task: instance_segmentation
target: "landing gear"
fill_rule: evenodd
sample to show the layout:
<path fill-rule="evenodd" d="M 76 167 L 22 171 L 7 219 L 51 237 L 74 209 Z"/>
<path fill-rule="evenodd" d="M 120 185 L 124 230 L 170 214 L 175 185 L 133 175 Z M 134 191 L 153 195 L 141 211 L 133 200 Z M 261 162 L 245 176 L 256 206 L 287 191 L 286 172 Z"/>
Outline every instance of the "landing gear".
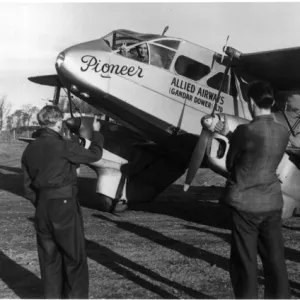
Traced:
<path fill-rule="evenodd" d="M 109 197 L 105 195 L 98 193 L 97 192 L 96 199 L 96 200 L 99 205 L 99 209 L 102 211 L 113 213 L 117 213 L 125 211 L 128 207 L 128 203 L 123 200 L 116 200 Z"/>

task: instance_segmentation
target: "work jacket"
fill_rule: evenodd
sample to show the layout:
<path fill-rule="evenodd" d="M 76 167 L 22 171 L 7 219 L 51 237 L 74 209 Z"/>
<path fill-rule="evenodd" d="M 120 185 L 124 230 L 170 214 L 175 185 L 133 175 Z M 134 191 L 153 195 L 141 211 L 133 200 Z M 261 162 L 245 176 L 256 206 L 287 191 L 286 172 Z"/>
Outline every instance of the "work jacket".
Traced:
<path fill-rule="evenodd" d="M 275 122 L 272 115 L 262 115 L 254 118 L 250 123 L 238 126 L 234 132 L 230 140 L 230 146 L 227 158 L 227 168 L 230 174 L 226 184 L 224 202 L 239 210 L 256 213 L 262 212 L 277 211 L 282 209 L 283 201 L 280 183 L 276 174 L 276 170 L 284 154 L 289 138 L 288 130 L 281 124 Z"/>
<path fill-rule="evenodd" d="M 76 192 L 77 177 L 76 168 L 79 164 L 91 163 L 99 160 L 102 156 L 104 138 L 100 132 L 93 132 L 93 140 L 88 150 L 77 142 L 63 138 L 60 134 L 49 128 L 42 128 L 37 131 L 35 140 L 27 146 L 23 153 L 21 161 L 24 174 L 24 196 L 36 205 L 37 198 L 41 195 L 47 195 L 47 197 L 58 198 L 73 197 Z"/>

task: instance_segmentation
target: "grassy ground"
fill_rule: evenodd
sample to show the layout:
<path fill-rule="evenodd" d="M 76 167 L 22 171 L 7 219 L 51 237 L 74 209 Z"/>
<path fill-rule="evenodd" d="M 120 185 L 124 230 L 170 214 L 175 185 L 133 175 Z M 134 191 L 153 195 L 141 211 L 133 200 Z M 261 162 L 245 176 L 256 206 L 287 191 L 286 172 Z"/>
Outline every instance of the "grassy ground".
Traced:
<path fill-rule="evenodd" d="M 208 170 L 200 170 L 196 180 L 202 187 L 192 187 L 188 193 L 183 193 L 180 179 L 152 203 L 136 204 L 124 213 L 117 215 L 101 212 L 95 208 L 90 208 L 86 199 L 81 198 L 86 234 L 90 281 L 90 298 L 132 298 L 136 299 L 155 298 L 233 298 L 228 270 L 230 245 L 229 246 L 230 233 L 228 226 L 228 213 L 216 203 L 221 194 L 224 180 Z M 25 144 L 13 143 L 15 144 L 2 144 L 0 148 L 0 229 L 0 298 L 43 298 L 38 262 L 34 229 L 32 221 L 34 210 L 30 203 L 22 197 L 22 177 L 19 160 Z M 283 230 L 285 239 L 287 263 L 293 298 L 300 298 L 300 281 L 299 277 L 300 265 L 300 237 L 299 215 L 283 222 Z M 94 176 L 84 167 L 80 185 L 85 184 Z M 259 272 L 259 294 L 263 297 L 263 275 Z"/>

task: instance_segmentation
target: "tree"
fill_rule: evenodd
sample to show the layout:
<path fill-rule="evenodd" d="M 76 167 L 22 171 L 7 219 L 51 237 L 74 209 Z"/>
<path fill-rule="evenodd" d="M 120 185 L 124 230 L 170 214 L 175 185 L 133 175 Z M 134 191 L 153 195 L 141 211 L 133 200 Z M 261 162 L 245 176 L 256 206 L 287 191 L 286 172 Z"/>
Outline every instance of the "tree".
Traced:
<path fill-rule="evenodd" d="M 33 106 L 29 104 L 30 105 L 23 105 L 22 108 L 18 109 L 12 114 L 6 117 L 7 127 L 9 129 L 17 128 L 18 129 L 23 126 L 27 127 L 31 125 L 35 125 L 38 123 L 34 120 L 33 116 L 40 110 L 35 106 Z"/>
<path fill-rule="evenodd" d="M 13 128 L 13 116 L 11 115 L 9 116 L 7 116 L 6 121 L 6 127 L 9 131 L 10 130 Z"/>
<path fill-rule="evenodd" d="M 23 114 L 22 115 L 23 122 L 23 126 L 29 126 L 32 119 L 33 115 L 37 114 L 39 110 L 40 109 L 35 106 L 33 106 L 30 104 L 26 105 L 23 105 L 21 111 L 22 109 Z"/>
<path fill-rule="evenodd" d="M 4 122 L 10 112 L 11 108 L 11 103 L 7 101 L 7 99 L 6 95 L 0 97 L 0 130 L 4 129 L 3 128 Z"/>
<path fill-rule="evenodd" d="M 23 111 L 21 109 L 17 109 L 12 115 L 12 116 L 14 123 L 14 127 L 19 128 L 22 126 L 23 126 L 23 122 L 24 120 L 22 116 L 23 116 Z"/>

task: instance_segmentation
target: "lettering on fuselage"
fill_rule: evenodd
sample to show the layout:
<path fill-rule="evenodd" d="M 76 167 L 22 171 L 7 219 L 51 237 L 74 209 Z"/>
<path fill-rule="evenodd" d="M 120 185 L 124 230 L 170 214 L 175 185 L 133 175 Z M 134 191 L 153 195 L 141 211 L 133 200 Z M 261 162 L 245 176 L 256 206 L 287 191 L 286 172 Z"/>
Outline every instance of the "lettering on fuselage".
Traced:
<path fill-rule="evenodd" d="M 140 78 L 144 77 L 143 73 L 143 69 L 140 67 L 131 66 L 114 64 L 103 63 L 94 56 L 88 55 L 84 55 L 86 56 L 82 56 L 81 60 L 84 65 L 80 68 L 82 72 L 85 72 L 89 70 L 93 71 L 96 73 L 100 73 L 101 76 L 105 78 L 110 78 L 109 74 L 112 74 L 128 76 L 132 77 L 133 76 L 137 76 Z"/>
<path fill-rule="evenodd" d="M 197 88 L 194 84 L 185 81 L 175 77 L 172 80 L 169 90 L 170 94 L 200 105 L 209 108 L 213 108 L 215 102 L 217 98 L 217 93 L 215 93 L 202 87 Z M 223 112 L 224 96 L 220 96 L 216 109 L 216 111 Z"/>

